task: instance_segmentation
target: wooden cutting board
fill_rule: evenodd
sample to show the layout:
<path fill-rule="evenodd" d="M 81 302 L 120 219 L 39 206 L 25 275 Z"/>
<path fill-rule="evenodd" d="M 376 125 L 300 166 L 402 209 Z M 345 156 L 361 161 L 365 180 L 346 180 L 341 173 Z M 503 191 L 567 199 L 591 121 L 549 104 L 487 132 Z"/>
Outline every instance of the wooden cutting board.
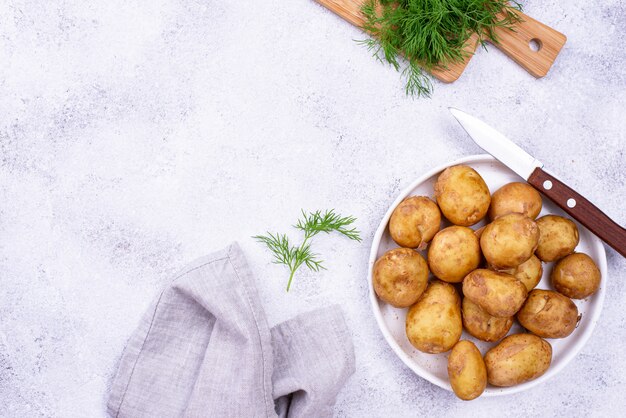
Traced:
<path fill-rule="evenodd" d="M 521 18 L 520 22 L 514 25 L 514 31 L 503 28 L 496 28 L 495 32 L 500 43 L 493 44 L 534 76 L 538 78 L 545 76 L 548 72 L 566 41 L 566 36 L 559 32 L 521 12 L 517 12 Z M 315 0 L 347 21 L 360 28 L 365 22 L 360 10 L 365 0 Z M 432 75 L 444 82 L 452 82 L 458 79 L 471 59 L 478 45 L 477 35 L 473 35 L 468 41 L 464 49 L 470 53 L 464 62 L 460 62 L 448 65 L 448 69 L 433 70 Z M 530 47 L 534 45 L 536 50 Z"/>

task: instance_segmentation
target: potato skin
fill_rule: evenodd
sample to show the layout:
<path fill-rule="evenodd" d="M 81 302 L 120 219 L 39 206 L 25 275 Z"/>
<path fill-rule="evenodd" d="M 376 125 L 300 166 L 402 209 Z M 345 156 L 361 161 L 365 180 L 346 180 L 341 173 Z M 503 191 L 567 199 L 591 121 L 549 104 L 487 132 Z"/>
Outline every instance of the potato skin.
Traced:
<path fill-rule="evenodd" d="M 410 306 L 418 300 L 426 288 L 428 283 L 428 276 L 429 272 L 427 263 L 421 255 L 412 249 L 404 248 L 398 248 L 388 251 L 376 261 L 373 271 L 373 286 L 376 293 L 382 300 L 396 307 L 401 308 Z"/>
<path fill-rule="evenodd" d="M 575 304 L 568 298 L 556 292 L 548 290 L 534 289 L 530 293 L 526 301 L 518 313 L 517 318 L 521 325 L 529 331 L 542 338 L 563 338 L 569 336 L 574 330 L 578 321 L 578 310 Z"/>
<path fill-rule="evenodd" d="M 467 332 L 474 337 L 483 341 L 492 342 L 497 341 L 504 337 L 509 331 L 513 323 L 513 317 L 500 318 L 492 316 L 486 312 L 476 304 L 466 297 L 462 300 L 462 317 L 463 325 Z"/>
<path fill-rule="evenodd" d="M 389 231 L 392 238 L 399 246 L 411 248 L 416 248 L 421 246 L 430 241 L 440 228 L 441 220 L 441 213 L 436 203 L 428 197 L 422 196 L 411 196 L 403 201 L 396 207 L 391 216 L 389 223 Z"/>
<path fill-rule="evenodd" d="M 465 226 L 470 226 L 480 221 L 487 213 L 491 200 L 491 196 L 488 187 L 482 178 L 473 168 L 463 165 L 458 165 L 447 168 L 440 174 L 434 186 L 435 196 L 443 215 L 451 222 L 456 225 Z"/>
<path fill-rule="evenodd" d="M 524 284 L 529 292 L 534 288 L 535 288 L 540 281 L 543 274 L 543 269 L 542 262 L 534 254 L 528 260 L 516 267 L 517 268 L 501 271 L 512 275 Z"/>
<path fill-rule="evenodd" d="M 583 299 L 593 294 L 598 290 L 601 279 L 601 275 L 600 271 L 591 257 L 583 253 L 574 253 L 562 259 L 556 263 L 551 273 L 551 280 L 556 290 L 560 293 L 568 297 L 575 299 Z"/>
<path fill-rule="evenodd" d="M 450 226 L 438 232 L 434 237 L 428 248 L 428 261 L 430 270 L 435 276 L 444 281 L 454 283 L 461 282 L 466 275 L 478 267 L 481 260 L 480 246 L 479 241 L 472 229 L 460 226 Z"/>
<path fill-rule="evenodd" d="M 539 239 L 539 229 L 533 220 L 521 214 L 515 213 L 501 216 L 488 225 L 483 232 L 480 239 L 481 248 L 484 256 L 490 266 L 497 270 L 507 269 L 516 267 L 529 259 L 533 254 L 537 246 Z"/>
<path fill-rule="evenodd" d="M 572 253 L 579 242 L 579 233 L 577 228 L 573 221 L 556 215 L 546 215 L 536 220 L 540 232 L 539 237 L 539 242 L 536 251 L 538 258 L 545 262 L 555 261 L 564 257 Z"/>
<path fill-rule="evenodd" d="M 484 359 L 487 370 L 488 382 L 492 385 L 500 387 L 508 387 L 535 379 L 543 374 L 551 364 L 552 356 L 552 347 L 548 342 L 533 334 L 514 334 L 507 337 L 499 344 L 487 352 Z"/>
<path fill-rule="evenodd" d="M 542 200 L 538 191 L 526 183 L 514 182 L 503 186 L 492 195 L 491 204 L 489 208 L 488 215 L 491 220 L 510 213 L 520 213 L 534 220 L 540 213 L 542 206 Z"/>
<path fill-rule="evenodd" d="M 406 319 L 406 335 L 411 344 L 420 351 L 428 353 L 440 353 L 450 350 L 460 339 L 462 332 L 462 325 L 459 295 L 453 285 L 435 279 L 428 287 L 420 299 L 409 309 Z"/>
<path fill-rule="evenodd" d="M 450 382 L 455 394 L 462 400 L 471 400 L 476 398 L 482 394 L 486 387 L 487 381 L 487 373 L 485 364 L 481 354 L 475 344 L 466 340 L 458 342 L 453 348 L 448 359 L 447 369 Z"/>
<path fill-rule="evenodd" d="M 509 274 L 496 272 L 485 269 L 477 269 L 467 275 L 463 281 L 463 295 L 479 306 L 490 315 L 502 318 L 512 317 L 520 309 L 526 298 L 527 294 L 526 286 Z"/>

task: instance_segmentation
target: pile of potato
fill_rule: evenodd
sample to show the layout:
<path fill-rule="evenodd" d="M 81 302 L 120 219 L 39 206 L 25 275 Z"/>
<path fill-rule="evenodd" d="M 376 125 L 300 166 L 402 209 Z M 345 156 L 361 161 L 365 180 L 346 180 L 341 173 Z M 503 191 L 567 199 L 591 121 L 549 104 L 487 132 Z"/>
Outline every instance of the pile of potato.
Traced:
<path fill-rule="evenodd" d="M 436 202 L 426 196 L 412 196 L 399 203 L 389 221 L 389 234 L 400 247 L 390 250 L 376 261 L 373 272 L 373 287 L 379 298 L 395 307 L 408 309 L 406 320 L 406 335 L 411 344 L 420 351 L 433 354 L 451 351 L 448 358 L 448 373 L 453 390 L 460 399 L 471 400 L 481 395 L 487 384 L 503 387 L 519 384 L 539 377 L 546 371 L 552 361 L 552 347 L 544 338 L 564 338 L 572 333 L 580 319 L 577 307 L 570 298 L 583 299 L 597 291 L 600 283 L 600 271 L 588 255 L 574 252 L 579 240 L 577 226 L 570 220 L 556 215 L 547 215 L 537 219 L 542 207 L 541 195 L 526 183 L 508 183 L 491 195 L 482 177 L 469 166 L 459 165 L 448 168 L 440 174 L 434 187 Z M 498 343 L 483 356 L 472 341 L 460 341 L 463 329 L 479 340 Z M 543 262 L 555 262 L 550 277 L 554 290 L 535 289 L 543 274 Z M 506 336 L 516 319 L 528 332 Z M 469 227 L 486 217 L 492 222 L 475 231 Z M 453 225 L 441 229 L 442 215 Z M 417 250 L 427 250 L 426 260 Z M 429 281 L 430 272 L 435 278 Z"/>

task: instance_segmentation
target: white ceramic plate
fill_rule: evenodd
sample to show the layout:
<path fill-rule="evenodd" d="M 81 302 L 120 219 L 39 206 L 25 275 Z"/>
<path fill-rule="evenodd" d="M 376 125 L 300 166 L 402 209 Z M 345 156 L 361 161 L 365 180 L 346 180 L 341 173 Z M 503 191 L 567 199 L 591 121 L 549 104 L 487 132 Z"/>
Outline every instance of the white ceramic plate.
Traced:
<path fill-rule="evenodd" d="M 439 174 L 447 167 L 460 164 L 468 165 L 475 169 L 484 179 L 492 193 L 506 183 L 524 180 L 490 155 L 477 155 L 467 157 L 433 169 L 416 180 L 400 194 L 390 207 L 381 222 L 374 237 L 370 254 L 368 279 L 370 287 L 370 299 L 377 322 L 385 338 L 398 357 L 418 375 L 447 390 L 452 390 L 447 375 L 447 360 L 449 353 L 429 354 L 418 351 L 408 341 L 405 331 L 405 321 L 407 310 L 395 308 L 378 299 L 372 287 L 372 271 L 375 261 L 388 250 L 398 247 L 389 236 L 387 225 L 390 217 L 396 206 L 408 196 L 417 195 L 434 196 L 433 186 Z M 576 251 L 585 253 L 592 257 L 600 269 L 602 278 L 599 290 L 587 299 L 575 301 L 582 318 L 576 330 L 565 339 L 548 339 L 553 349 L 552 364 L 545 374 L 535 380 L 511 387 L 503 388 L 488 386 L 482 396 L 495 396 L 516 393 L 530 388 L 548 380 L 566 366 L 576 355 L 590 337 L 600 314 L 604 299 L 607 280 L 606 256 L 602 242 L 585 228 L 576 222 L 579 229 L 580 241 Z M 540 215 L 553 214 L 568 217 L 564 212 L 548 199 L 543 196 L 543 208 Z M 544 263 L 544 274 L 537 288 L 544 289 L 551 289 L 549 275 L 553 263 Z M 474 341 L 483 354 L 496 343 L 483 342 L 474 338 L 464 331 L 462 338 Z M 522 328 L 516 322 L 508 334 L 521 332 Z M 476 229 L 484 225 L 485 221 L 471 227 Z"/>

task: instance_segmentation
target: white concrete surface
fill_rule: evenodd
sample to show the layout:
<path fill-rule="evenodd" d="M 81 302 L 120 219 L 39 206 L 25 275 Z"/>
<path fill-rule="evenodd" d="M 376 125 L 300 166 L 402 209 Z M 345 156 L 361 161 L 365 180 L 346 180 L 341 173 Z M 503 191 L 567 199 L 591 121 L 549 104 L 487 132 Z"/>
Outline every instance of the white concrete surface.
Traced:
<path fill-rule="evenodd" d="M 380 218 L 399 190 L 431 167 L 479 151 L 447 112 L 448 105 L 472 112 L 514 138 L 566 181 L 622 224 L 626 224 L 626 118 L 623 111 L 626 100 L 626 7 L 622 0 L 561 2 L 528 0 L 525 11 L 565 33 L 569 40 L 548 77 L 537 81 L 494 48 L 477 53 L 459 82 L 449 85 L 438 83 L 432 100 L 407 99 L 398 73 L 374 61 L 366 50 L 352 40 L 365 36 L 310 0 L 280 1 L 173 0 L 96 2 L 7 0 L 0 5 L 0 415 L 8 417 L 103 417 L 108 386 L 125 342 L 150 301 L 175 271 L 194 258 L 238 239 L 258 274 L 258 285 L 271 324 L 330 302 L 343 305 L 356 345 L 357 371 L 337 401 L 337 417 L 473 416 L 618 416 L 626 410 L 626 358 L 621 344 L 626 340 L 626 261 L 608 249 L 609 279 L 604 313 L 591 341 L 571 365 L 551 382 L 518 396 L 464 402 L 412 374 L 394 355 L 377 328 L 367 300 L 366 269 L 371 238 Z M 289 294 L 285 293 L 286 274 L 250 236 L 267 230 L 288 231 L 302 209 L 331 208 L 356 216 L 365 239 L 361 244 L 323 236 L 314 245 L 327 261 L 328 270 L 317 274 L 299 273 Z"/>

